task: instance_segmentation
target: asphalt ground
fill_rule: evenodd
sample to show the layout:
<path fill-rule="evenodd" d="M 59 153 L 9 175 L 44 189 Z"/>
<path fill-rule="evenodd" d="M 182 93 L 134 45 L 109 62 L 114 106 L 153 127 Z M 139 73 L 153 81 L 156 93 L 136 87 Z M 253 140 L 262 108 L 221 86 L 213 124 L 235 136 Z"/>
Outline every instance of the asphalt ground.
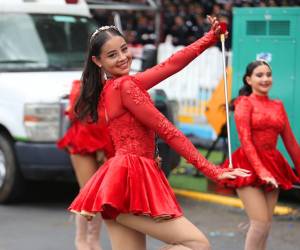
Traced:
<path fill-rule="evenodd" d="M 30 193 L 26 198 L 26 200 L 18 204 L 6 205 L 0 205 L 0 250 L 42 250 L 75 249 L 73 243 L 75 227 L 73 218 L 66 209 L 77 191 L 73 186 L 62 184 L 56 184 L 50 183 L 46 185 L 38 185 L 32 186 Z M 243 245 L 247 224 L 247 218 L 242 208 L 226 205 L 222 205 L 215 202 L 196 199 L 178 194 L 177 197 L 185 213 L 185 216 L 201 229 L 208 238 L 212 245 L 212 249 L 219 250 L 234 250 L 243 249 Z M 292 208 L 292 213 L 275 216 L 269 242 L 269 250 L 295 250 L 300 249 L 300 225 L 299 204 L 286 201 L 283 206 Z M 103 228 L 101 240 L 102 244 L 104 250 L 110 250 L 110 244 L 107 233 L 105 228 Z M 149 237 L 147 249 L 152 250 L 158 249 L 164 244 Z"/>

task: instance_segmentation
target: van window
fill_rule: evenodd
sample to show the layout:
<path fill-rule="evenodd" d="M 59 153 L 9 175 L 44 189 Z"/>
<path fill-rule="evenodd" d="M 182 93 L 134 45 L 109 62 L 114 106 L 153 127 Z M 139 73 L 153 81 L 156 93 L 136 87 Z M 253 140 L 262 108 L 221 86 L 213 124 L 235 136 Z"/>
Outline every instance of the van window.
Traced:
<path fill-rule="evenodd" d="M 77 70 L 82 68 L 87 48 L 87 43 L 89 35 L 96 29 L 96 23 L 91 19 L 86 17 L 43 14 L 5 13 L 0 14 L 0 71 L 42 71 L 47 70 L 51 71 L 72 70 Z"/>

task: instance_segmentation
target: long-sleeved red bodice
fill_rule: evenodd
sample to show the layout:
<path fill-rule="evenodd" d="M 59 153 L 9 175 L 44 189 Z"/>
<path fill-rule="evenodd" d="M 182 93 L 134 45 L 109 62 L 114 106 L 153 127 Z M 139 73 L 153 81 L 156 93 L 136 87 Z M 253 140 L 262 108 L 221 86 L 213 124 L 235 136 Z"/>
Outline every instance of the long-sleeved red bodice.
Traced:
<path fill-rule="evenodd" d="M 241 146 L 233 155 L 233 163 L 234 167 L 241 167 L 250 169 L 253 173 L 251 177 L 242 179 L 238 177 L 236 181 L 237 186 L 252 185 L 263 185 L 261 178 L 266 177 L 274 177 L 282 188 L 286 189 L 291 188 L 293 182 L 299 182 L 299 178 L 296 177 L 287 162 L 276 148 L 279 134 L 282 138 L 285 146 L 297 170 L 300 175 L 300 148 L 294 136 L 289 123 L 288 118 L 283 105 L 281 101 L 268 99 L 268 96 L 259 96 L 254 93 L 249 96 L 243 96 L 238 98 L 235 102 L 235 110 L 234 115 Z"/>
<path fill-rule="evenodd" d="M 154 137 L 156 132 L 167 143 L 174 149 L 202 172 L 210 178 L 216 180 L 218 175 L 224 170 L 215 166 L 206 160 L 185 136 L 158 111 L 154 106 L 146 90 L 163 80 L 177 72 L 184 67 L 200 53 L 215 41 L 213 32 L 208 35 L 170 57 L 167 61 L 160 64 L 142 73 L 132 76 L 128 76 L 113 80 L 108 81 L 103 91 L 104 100 L 104 104 L 109 122 L 109 127 L 116 151 L 116 154 L 134 154 L 150 158 L 154 158 Z"/>
<path fill-rule="evenodd" d="M 202 38 L 172 56 L 166 61 L 144 72 L 131 76 L 125 76 L 107 81 L 102 92 L 101 103 L 105 109 L 110 134 L 112 138 L 116 152 L 115 156 L 104 165 L 81 192 L 75 201 L 71 204 L 70 209 L 79 212 L 83 210 L 91 214 L 100 211 L 105 218 L 114 218 L 119 212 L 128 212 L 140 214 L 147 214 L 153 217 L 176 217 L 182 214 L 181 210 L 177 203 L 174 195 L 162 171 L 154 160 L 155 148 L 155 132 L 166 141 L 170 146 L 211 179 L 215 180 L 225 170 L 215 166 L 207 161 L 184 135 L 165 118 L 154 106 L 146 90 L 185 67 L 190 62 L 204 50 L 216 42 L 216 38 L 212 31 Z M 97 191 L 95 189 L 101 190 L 101 193 L 97 192 L 96 199 L 92 194 Z M 109 204 L 110 209 L 105 205 Z"/>

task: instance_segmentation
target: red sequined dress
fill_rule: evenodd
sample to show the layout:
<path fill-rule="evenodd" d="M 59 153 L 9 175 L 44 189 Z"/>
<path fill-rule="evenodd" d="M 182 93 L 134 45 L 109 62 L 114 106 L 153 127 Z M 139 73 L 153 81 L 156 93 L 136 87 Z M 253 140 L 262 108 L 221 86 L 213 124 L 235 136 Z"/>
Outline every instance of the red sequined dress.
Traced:
<path fill-rule="evenodd" d="M 131 76 L 125 76 L 107 81 L 102 92 L 101 100 L 104 104 L 107 116 L 109 129 L 116 152 L 115 156 L 108 160 L 87 183 L 68 209 L 89 217 L 100 211 L 104 219 L 113 219 L 121 213 L 127 213 L 147 215 L 157 219 L 168 219 L 182 216 L 182 211 L 165 176 L 155 160 L 155 132 L 167 143 L 192 164 L 211 179 L 216 180 L 219 174 L 223 173 L 224 169 L 218 168 L 207 161 L 198 151 L 188 139 L 155 108 L 146 90 L 155 85 L 184 67 L 205 49 L 215 43 L 216 39 L 213 33 L 209 32 L 206 36 L 173 55 L 166 61 L 144 72 Z"/>
<path fill-rule="evenodd" d="M 274 177 L 282 189 L 291 189 L 293 183 L 300 183 L 300 178 L 296 176 L 286 160 L 276 148 L 277 142 L 279 134 L 282 138 L 285 146 L 294 164 L 299 176 L 300 174 L 300 148 L 295 138 L 291 129 L 285 109 L 281 101 L 277 100 L 272 100 L 267 96 L 260 96 L 253 94 L 249 96 L 241 96 L 235 102 L 235 107 L 234 116 L 241 145 L 232 155 L 233 166 L 251 170 L 251 176 L 244 178 L 238 178 L 234 180 L 227 181 L 228 186 L 237 188 L 250 185 L 256 187 L 261 186 L 267 190 L 272 190 L 272 187 L 269 186 L 260 178 L 265 177 Z M 223 165 L 228 167 L 228 159 Z"/>
<path fill-rule="evenodd" d="M 70 154 L 91 154 L 97 151 L 103 151 L 108 158 L 114 155 L 114 150 L 108 130 L 107 126 L 105 123 L 105 118 L 103 110 L 100 112 L 99 110 L 99 122 L 95 123 L 84 123 L 75 118 L 74 109 L 74 105 L 79 94 L 80 90 L 80 81 L 74 81 L 72 87 L 70 94 L 70 102 L 69 107 L 66 113 L 71 121 L 71 125 L 68 129 L 64 136 L 57 142 L 57 146 L 62 149 L 66 149 Z"/>

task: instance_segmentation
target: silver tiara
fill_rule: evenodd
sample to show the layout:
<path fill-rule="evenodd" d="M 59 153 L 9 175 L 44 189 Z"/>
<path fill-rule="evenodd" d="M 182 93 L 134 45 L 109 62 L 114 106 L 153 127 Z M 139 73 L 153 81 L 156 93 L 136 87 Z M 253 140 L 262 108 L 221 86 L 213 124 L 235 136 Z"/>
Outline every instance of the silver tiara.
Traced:
<path fill-rule="evenodd" d="M 95 30 L 96 31 L 92 34 L 91 39 L 96 36 L 99 32 L 104 31 L 111 29 L 116 29 L 117 30 L 116 26 L 112 25 L 110 26 L 102 26 Z"/>
<path fill-rule="evenodd" d="M 266 64 L 270 67 L 270 64 L 268 60 L 262 58 L 258 58 L 260 59 L 257 59 L 257 61 L 262 62 Z"/>

